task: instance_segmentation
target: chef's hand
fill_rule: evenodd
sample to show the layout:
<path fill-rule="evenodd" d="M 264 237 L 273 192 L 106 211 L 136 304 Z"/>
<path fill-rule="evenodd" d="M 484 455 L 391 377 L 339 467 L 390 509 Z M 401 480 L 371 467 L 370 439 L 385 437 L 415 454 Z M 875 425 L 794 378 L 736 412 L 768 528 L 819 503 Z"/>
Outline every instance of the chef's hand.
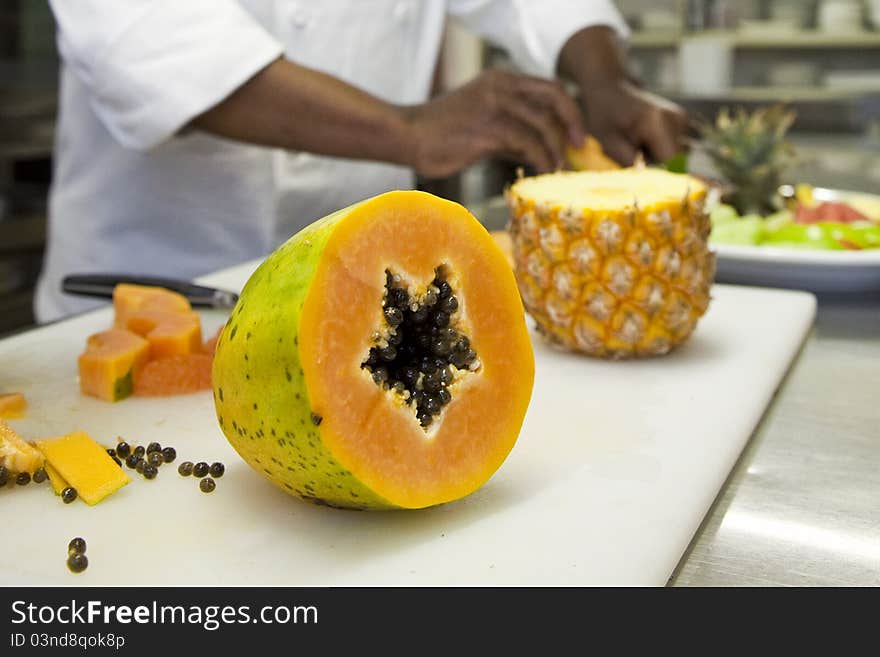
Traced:
<path fill-rule="evenodd" d="M 676 104 L 641 89 L 633 82 L 615 32 L 609 27 L 595 26 L 581 30 L 573 35 L 562 48 L 558 61 L 558 73 L 573 79 L 578 84 L 586 115 L 587 130 L 600 141 L 607 153 L 621 164 L 630 165 L 640 151 L 657 162 L 665 162 L 686 149 L 689 121 L 686 112 Z"/>
<path fill-rule="evenodd" d="M 687 149 L 688 118 L 683 109 L 674 103 L 639 88 L 627 80 L 606 86 L 594 85 L 583 91 L 588 131 L 600 141 L 608 155 L 620 163 L 630 165 L 640 151 L 657 162 L 665 162 Z"/>
<path fill-rule="evenodd" d="M 585 139 L 580 108 L 559 83 L 498 70 L 489 69 L 467 84 L 445 95 L 423 104 L 402 109 L 410 128 L 410 166 L 426 177 L 446 177 L 483 158 L 492 156 L 505 158 L 532 166 L 540 173 L 562 168 L 566 144 L 578 145 Z"/>

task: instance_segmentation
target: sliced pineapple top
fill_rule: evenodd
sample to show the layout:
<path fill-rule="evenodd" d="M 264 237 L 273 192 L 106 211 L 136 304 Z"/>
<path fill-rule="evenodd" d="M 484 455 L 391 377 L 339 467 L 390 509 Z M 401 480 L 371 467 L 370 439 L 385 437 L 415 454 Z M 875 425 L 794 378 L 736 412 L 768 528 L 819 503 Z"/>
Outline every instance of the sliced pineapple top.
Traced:
<path fill-rule="evenodd" d="M 688 196 L 705 190 L 705 185 L 697 179 L 685 174 L 677 174 L 658 169 L 642 168 L 629 168 L 609 171 L 560 172 L 525 178 L 513 184 L 510 191 L 521 198 L 530 200 L 536 204 L 559 205 L 596 211 L 611 211 L 637 204 L 643 207 L 672 202 L 679 202 Z"/>

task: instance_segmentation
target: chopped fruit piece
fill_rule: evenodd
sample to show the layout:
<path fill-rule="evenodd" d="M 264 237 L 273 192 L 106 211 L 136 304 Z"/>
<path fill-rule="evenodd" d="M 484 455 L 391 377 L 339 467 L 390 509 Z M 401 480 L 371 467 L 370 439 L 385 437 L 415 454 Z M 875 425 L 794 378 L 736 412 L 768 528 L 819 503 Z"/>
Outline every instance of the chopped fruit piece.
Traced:
<path fill-rule="evenodd" d="M 63 491 L 70 486 L 52 465 L 47 462 L 44 467 L 50 482 L 56 495 L 62 495 Z"/>
<path fill-rule="evenodd" d="M 86 350 L 78 359 L 80 386 L 83 393 L 102 399 L 115 402 L 130 396 L 133 390 L 133 380 L 138 370 L 144 366 L 149 355 L 149 342 L 129 331 L 117 329 L 111 329 L 88 337 Z"/>
<path fill-rule="evenodd" d="M 566 148 L 566 159 L 571 168 L 576 171 L 597 170 L 608 170 L 619 169 L 620 165 L 606 155 L 600 143 L 593 136 L 587 136 L 581 146 L 576 149 L 570 146 Z"/>
<path fill-rule="evenodd" d="M 135 285 L 131 284 L 119 284 L 114 288 L 113 299 L 115 315 L 114 325 L 118 328 L 127 328 L 128 321 L 136 312 L 155 310 L 185 314 L 191 311 L 191 306 L 187 299 L 182 295 L 160 287 Z"/>
<path fill-rule="evenodd" d="M 23 394 L 19 393 L 7 393 L 5 394 L 0 394 L 0 418 L 13 419 L 22 417 L 27 406 L 26 400 Z"/>
<path fill-rule="evenodd" d="M 84 432 L 75 432 L 61 437 L 36 441 L 37 446 L 49 462 L 88 505 L 96 504 L 129 482 L 129 478 L 107 453 L 105 449 Z"/>
<path fill-rule="evenodd" d="M 33 473 L 44 465 L 44 457 L 37 449 L 28 443 L 0 418 L 0 465 L 6 468 L 9 473 Z"/>
<path fill-rule="evenodd" d="M 134 378 L 134 391 L 137 396 L 164 396 L 191 393 L 211 389 L 211 374 L 212 356 L 205 354 L 192 353 L 175 355 L 150 361 Z"/>
<path fill-rule="evenodd" d="M 150 359 L 157 359 L 178 354 L 198 353 L 202 351 L 202 340 L 200 316 L 195 312 L 182 313 L 159 310 L 143 310 L 135 313 L 129 318 L 125 328 L 145 338 L 150 343 Z"/>

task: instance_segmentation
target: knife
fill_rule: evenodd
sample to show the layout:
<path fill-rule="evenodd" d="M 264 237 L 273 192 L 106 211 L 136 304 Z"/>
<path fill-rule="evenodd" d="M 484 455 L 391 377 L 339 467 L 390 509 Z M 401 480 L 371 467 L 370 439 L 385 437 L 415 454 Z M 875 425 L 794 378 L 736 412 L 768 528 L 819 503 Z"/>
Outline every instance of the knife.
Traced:
<path fill-rule="evenodd" d="M 62 281 L 62 291 L 69 294 L 112 299 L 114 287 L 118 284 L 130 284 L 162 287 L 183 295 L 195 307 L 226 309 L 233 308 L 238 299 L 238 294 L 230 291 L 198 285 L 179 279 L 145 276 L 114 274 L 78 274 L 66 276 Z"/>

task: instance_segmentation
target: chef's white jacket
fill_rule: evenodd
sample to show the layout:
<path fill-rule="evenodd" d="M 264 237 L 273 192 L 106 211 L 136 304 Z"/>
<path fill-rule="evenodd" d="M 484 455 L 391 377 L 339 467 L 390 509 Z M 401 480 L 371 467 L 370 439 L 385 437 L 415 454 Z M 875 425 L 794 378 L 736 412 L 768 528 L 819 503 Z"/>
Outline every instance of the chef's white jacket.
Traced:
<path fill-rule="evenodd" d="M 626 26 L 609 0 L 52 0 L 62 64 L 54 177 L 50 195 L 47 253 L 34 307 L 39 321 L 86 309 L 92 302 L 60 293 L 60 280 L 66 273 L 111 272 L 191 277 L 265 255 L 310 221 L 351 203 L 386 190 L 413 187 L 412 171 L 387 164 L 331 158 L 248 145 L 181 129 L 193 118 L 213 106 L 279 56 L 331 74 L 396 104 L 416 104 L 427 100 L 447 13 L 456 16 L 469 28 L 506 49 L 523 71 L 551 78 L 561 45 L 578 30 L 589 25 L 608 25 L 625 34 Z"/>

